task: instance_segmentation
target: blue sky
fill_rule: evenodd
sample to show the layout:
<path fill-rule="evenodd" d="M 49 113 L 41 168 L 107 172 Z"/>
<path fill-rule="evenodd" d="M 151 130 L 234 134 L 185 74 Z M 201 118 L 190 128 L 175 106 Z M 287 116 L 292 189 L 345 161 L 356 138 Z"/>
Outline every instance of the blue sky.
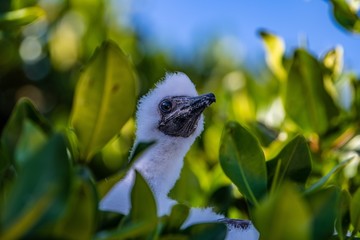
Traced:
<path fill-rule="evenodd" d="M 215 1 L 205 0 L 133 0 L 131 4 L 130 11 L 133 21 L 145 32 L 148 39 L 155 45 L 171 52 L 177 56 L 188 55 L 194 53 L 193 49 L 205 43 L 214 36 L 231 38 L 237 42 L 236 52 L 246 61 L 253 61 L 263 53 L 262 43 L 257 33 L 259 29 L 266 29 L 279 35 L 284 38 L 288 51 L 293 49 L 306 39 L 310 51 L 319 56 L 336 45 L 342 45 L 344 49 L 345 67 L 360 73 L 360 36 L 345 32 L 335 23 L 331 14 L 331 6 L 324 0 L 255 0 L 251 1 L 233 0 L 219 0 Z"/>

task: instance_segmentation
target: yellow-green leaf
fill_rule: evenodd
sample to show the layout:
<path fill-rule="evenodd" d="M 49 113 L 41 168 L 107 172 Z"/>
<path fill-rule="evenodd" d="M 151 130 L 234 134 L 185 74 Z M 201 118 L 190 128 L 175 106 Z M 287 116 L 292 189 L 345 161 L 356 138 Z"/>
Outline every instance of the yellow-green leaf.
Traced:
<path fill-rule="evenodd" d="M 16 10 L 7 12 L 0 14 L 0 29 L 11 29 L 23 26 L 24 25 L 28 24 L 34 21 L 45 14 L 44 10 L 39 7 L 35 6 L 33 7 L 29 7 Z"/>
<path fill-rule="evenodd" d="M 265 31 L 260 31 L 260 35 L 262 38 L 264 45 L 266 53 L 266 62 L 268 66 L 275 76 L 280 80 L 285 80 L 287 75 L 286 71 L 283 65 L 283 58 L 285 50 L 285 45 L 283 39 L 276 35 Z"/>
<path fill-rule="evenodd" d="M 81 160 L 88 160 L 119 132 L 122 127 L 132 115 L 135 108 L 136 96 L 136 77 L 128 58 L 114 42 L 104 42 L 101 47 L 97 49 L 91 60 L 81 75 L 77 85 L 73 107 L 70 121 L 78 138 Z"/>

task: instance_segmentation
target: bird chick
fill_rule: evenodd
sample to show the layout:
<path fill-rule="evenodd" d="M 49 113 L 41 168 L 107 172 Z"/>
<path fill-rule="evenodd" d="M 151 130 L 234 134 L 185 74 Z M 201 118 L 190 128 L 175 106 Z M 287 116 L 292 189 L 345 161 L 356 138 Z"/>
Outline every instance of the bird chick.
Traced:
<path fill-rule="evenodd" d="M 179 177 L 183 164 L 184 157 L 195 140 L 203 130 L 204 121 L 202 112 L 215 101 L 215 96 L 211 93 L 202 95 L 198 95 L 194 85 L 188 77 L 182 73 L 174 73 L 165 75 L 164 80 L 160 81 L 153 90 L 140 99 L 137 109 L 136 117 L 137 123 L 136 137 L 133 150 L 138 143 L 154 141 L 155 143 L 142 154 L 134 163 L 125 177 L 116 184 L 100 202 L 100 209 L 117 212 L 127 215 L 131 207 L 131 190 L 133 186 L 135 178 L 135 170 L 139 172 L 147 182 L 153 192 L 157 206 L 158 216 L 166 215 L 170 213 L 172 207 L 176 202 L 168 197 L 169 191 L 174 187 L 175 183 Z M 202 222 L 222 221 L 224 217 L 215 213 L 209 208 L 202 209 L 192 208 L 189 217 L 185 222 L 183 227 Z M 256 238 L 245 238 L 248 239 L 258 239 Z"/>

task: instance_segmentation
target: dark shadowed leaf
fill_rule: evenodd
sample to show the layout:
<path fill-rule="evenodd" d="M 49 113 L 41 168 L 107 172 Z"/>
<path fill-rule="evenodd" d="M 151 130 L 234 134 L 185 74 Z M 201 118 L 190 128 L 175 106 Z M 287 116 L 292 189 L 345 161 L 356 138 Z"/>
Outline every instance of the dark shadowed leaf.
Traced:
<path fill-rule="evenodd" d="M 33 105 L 30 100 L 24 98 L 19 100 L 14 109 L 8 121 L 3 130 L 1 137 L 1 142 L 3 151 L 5 155 L 5 159 L 10 159 L 11 163 L 14 161 L 16 148 L 20 137 L 22 135 L 23 127 L 26 127 L 30 128 L 29 124 L 30 125 L 40 131 L 40 130 L 47 134 L 51 131 L 48 123 L 40 114 Z M 26 121 L 31 121 L 25 124 Z"/>
<path fill-rule="evenodd" d="M 253 218 L 254 224 L 264 239 L 289 240 L 310 240 L 310 226 L 311 216 L 308 208 L 304 200 L 301 196 L 299 192 L 296 191 L 296 187 L 288 183 L 285 183 L 273 194 L 259 205 L 254 211 Z"/>
<path fill-rule="evenodd" d="M 134 71 L 127 57 L 115 43 L 111 42 L 104 42 L 95 52 L 92 58 L 82 73 L 78 83 L 76 89 L 70 122 L 78 138 L 81 160 L 88 160 L 119 132 L 122 127 L 131 116 L 135 108 L 136 94 L 136 80 Z"/>
<path fill-rule="evenodd" d="M 354 229 L 354 233 L 358 232 L 360 229 L 360 189 L 358 189 L 353 196 L 350 207 L 350 214 L 351 224 L 353 225 Z"/>
<path fill-rule="evenodd" d="M 224 172 L 238 188 L 239 190 L 250 203 L 256 205 L 259 200 L 266 194 L 267 184 L 267 177 L 265 159 L 264 154 L 257 140 L 246 128 L 235 122 L 229 122 L 225 127 L 221 138 L 220 155 L 220 163 Z"/>
<path fill-rule="evenodd" d="M 285 109 L 289 117 L 303 129 L 306 131 L 310 131 L 320 133 L 324 133 L 328 128 L 331 120 L 338 115 L 338 109 L 335 105 L 332 99 L 324 87 L 322 68 L 318 61 L 304 49 L 299 49 L 295 52 L 293 62 L 289 71 L 285 97 Z"/>
<path fill-rule="evenodd" d="M 321 239 L 325 240 L 330 238 L 334 232 L 334 227 L 337 210 L 336 210 L 340 193 L 339 189 L 335 187 L 328 187 L 330 188 L 325 188 L 307 195 L 306 195 L 312 214 L 311 229 L 312 227 L 312 239 L 317 239 L 321 240 Z"/>
<path fill-rule="evenodd" d="M 97 194 L 96 189 L 92 181 L 90 173 L 86 168 L 78 168 L 75 177 L 71 191 L 69 200 L 63 217 L 58 219 L 60 220 L 55 226 L 53 231 L 54 231 L 55 236 L 65 239 L 91 239 L 94 233 L 96 228 L 96 224 L 98 208 L 98 198 Z"/>
<path fill-rule="evenodd" d="M 168 233 L 173 233 L 178 231 L 181 229 L 180 228 L 187 218 L 190 211 L 189 207 L 183 204 L 177 204 L 175 205 L 174 205 L 169 216 L 166 219 L 166 220 L 163 232 L 165 233 L 170 232 Z"/>
<path fill-rule="evenodd" d="M 183 232 L 187 235 L 188 235 L 190 240 L 206 240 L 210 239 L 215 240 L 224 240 L 227 232 L 227 228 L 225 224 L 221 223 L 204 223 L 202 224 L 198 224 L 192 225 L 183 230 Z"/>
<path fill-rule="evenodd" d="M 349 192 L 347 190 L 343 189 L 341 192 L 339 199 L 338 207 L 336 209 L 337 215 L 335 224 L 335 228 L 340 238 L 341 239 L 345 239 L 346 236 L 348 232 L 350 224 L 350 208 L 351 196 Z"/>
<path fill-rule="evenodd" d="M 9 194 L 8 198 L 1 206 L 1 223 L 0 228 L 4 236 L 9 235 L 16 239 L 29 233 L 30 229 L 36 229 L 37 225 L 42 221 L 42 227 L 51 225 L 61 214 L 64 208 L 68 196 L 71 178 L 70 163 L 67 155 L 65 143 L 63 136 L 59 135 L 54 135 L 39 151 L 24 163 L 23 168 L 18 172 L 18 176 Z"/>
<path fill-rule="evenodd" d="M 305 138 L 299 135 L 289 142 L 274 159 L 266 162 L 268 175 L 268 183 L 272 184 L 272 188 L 275 188 L 286 180 L 290 180 L 297 183 L 301 186 L 305 186 L 305 184 L 311 172 L 312 166 L 312 162 L 310 152 Z"/>
<path fill-rule="evenodd" d="M 27 160 L 31 158 L 33 154 L 34 154 L 46 143 L 47 139 L 47 137 L 45 133 L 35 124 L 30 120 L 29 119 L 25 119 L 24 118 L 23 123 L 22 131 L 19 137 L 15 152 L 14 154 L 15 154 L 16 165 L 19 166 L 23 165 Z"/>

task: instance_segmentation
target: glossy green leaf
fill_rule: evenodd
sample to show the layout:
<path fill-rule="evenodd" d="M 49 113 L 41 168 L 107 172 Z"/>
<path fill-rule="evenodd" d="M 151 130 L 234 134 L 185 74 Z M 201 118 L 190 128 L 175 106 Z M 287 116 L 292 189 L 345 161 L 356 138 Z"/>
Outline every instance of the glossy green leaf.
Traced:
<path fill-rule="evenodd" d="M 354 228 L 353 232 L 355 233 L 359 231 L 360 231 L 360 189 L 358 189 L 353 196 L 350 207 L 350 214 L 351 224 L 352 224 Z"/>
<path fill-rule="evenodd" d="M 309 204 L 311 211 L 312 215 L 312 219 L 311 223 L 312 227 L 312 239 L 317 239 L 321 240 L 322 239 L 327 240 L 333 235 L 334 231 L 334 227 L 336 215 L 336 210 L 340 193 L 339 189 L 333 187 L 322 189 L 311 194 L 306 195 L 306 198 Z"/>
<path fill-rule="evenodd" d="M 16 148 L 20 137 L 22 135 L 23 127 L 29 126 L 24 123 L 26 121 L 30 121 L 32 125 L 36 124 L 44 133 L 49 134 L 51 130 L 48 123 L 40 114 L 33 105 L 30 100 L 23 98 L 18 101 L 9 119 L 4 128 L 1 136 L 1 140 L 2 148 L 5 154 L 5 158 L 11 160 L 9 161 L 14 162 Z"/>
<path fill-rule="evenodd" d="M 333 100 L 325 89 L 324 86 L 322 69 L 318 61 L 304 49 L 298 49 L 294 55 L 293 62 L 290 68 L 288 78 L 285 97 L 285 109 L 289 117 L 304 130 L 319 133 L 323 133 L 328 129 L 331 120 L 333 120 L 338 114 L 338 109 L 334 104 Z"/>
<path fill-rule="evenodd" d="M 24 163 L 23 167 L 19 170 L 17 178 L 10 190 L 8 198 L 1 207 L 0 211 L 1 213 L 0 229 L 5 230 L 8 232 L 16 231 L 18 237 L 30 234 L 30 230 L 35 230 L 40 222 L 46 222 L 46 224 L 51 224 L 60 216 L 66 203 L 71 181 L 70 176 L 71 172 L 64 139 L 61 135 L 54 135 L 40 150 Z M 33 206 L 37 206 L 34 211 Z"/>
<path fill-rule="evenodd" d="M 215 240 L 224 240 L 227 232 L 227 228 L 225 224 L 221 223 L 201 223 L 203 224 L 198 224 L 192 225 L 183 230 L 183 232 L 187 235 L 188 235 L 190 240 L 206 240 L 210 239 Z"/>
<path fill-rule="evenodd" d="M 336 20 L 343 28 L 349 31 L 360 34 L 360 19 L 358 13 L 358 9 L 352 7 L 349 3 L 349 1 L 343 0 L 330 0 L 332 1 L 328 1 L 332 4 L 333 8 L 333 13 Z"/>
<path fill-rule="evenodd" d="M 285 49 L 285 45 L 283 39 L 276 35 L 265 31 L 260 31 L 260 35 L 263 41 L 266 52 L 266 62 L 268 66 L 273 73 L 277 78 L 281 80 L 285 80 L 287 75 L 287 73 L 283 65 L 283 60 Z"/>
<path fill-rule="evenodd" d="M 254 210 L 253 219 L 254 224 L 264 239 L 289 240 L 310 240 L 310 226 L 311 216 L 308 208 L 300 193 L 296 191 L 296 187 L 289 184 L 283 184 L 276 192 L 263 202 Z"/>
<path fill-rule="evenodd" d="M 23 124 L 21 135 L 19 137 L 17 145 L 15 151 L 15 158 L 17 165 L 23 165 L 27 159 L 31 158 L 46 142 L 47 141 L 47 137 L 46 135 L 38 126 L 28 119 L 24 119 Z"/>
<path fill-rule="evenodd" d="M 29 7 L 3 13 L 0 14 L 0 29 L 7 30 L 17 28 L 28 24 L 45 15 L 45 11 L 41 8 L 37 6 L 33 6 L 35 7 Z"/>
<path fill-rule="evenodd" d="M 322 188 L 329 180 L 332 177 L 346 167 L 352 160 L 352 158 L 349 159 L 341 162 L 337 165 L 327 174 L 320 179 L 305 190 L 305 192 L 306 194 L 314 192 Z"/>
<path fill-rule="evenodd" d="M 308 145 L 306 140 L 303 136 L 299 135 L 290 141 L 281 151 L 274 159 L 266 162 L 268 175 L 268 182 L 272 184 L 272 188 L 276 188 L 277 186 L 282 184 L 286 180 L 290 180 L 297 183 L 301 186 L 305 186 L 305 184 L 311 172 L 312 167 L 312 163 L 311 156 Z"/>
<path fill-rule="evenodd" d="M 122 127 L 132 115 L 135 108 L 136 94 L 136 80 L 134 71 L 127 57 L 115 43 L 111 42 L 105 42 L 95 52 L 91 60 L 83 71 L 77 84 L 71 116 L 70 122 L 77 136 L 79 143 L 80 155 L 82 161 L 88 160 L 119 132 Z"/>
<path fill-rule="evenodd" d="M 219 156 L 221 166 L 224 172 L 238 188 L 239 190 L 251 204 L 257 205 L 258 201 L 266 194 L 267 188 L 267 177 L 265 159 L 264 154 L 257 140 L 246 128 L 235 122 L 229 122 L 225 127 L 221 139 L 220 152 Z"/>
<path fill-rule="evenodd" d="M 69 200 L 63 217 L 56 224 L 53 230 L 55 235 L 64 239 L 91 239 L 94 233 L 96 228 L 98 207 L 98 198 L 97 194 L 96 189 L 92 181 L 91 176 L 89 170 L 83 168 L 79 168 L 75 177 Z"/>

